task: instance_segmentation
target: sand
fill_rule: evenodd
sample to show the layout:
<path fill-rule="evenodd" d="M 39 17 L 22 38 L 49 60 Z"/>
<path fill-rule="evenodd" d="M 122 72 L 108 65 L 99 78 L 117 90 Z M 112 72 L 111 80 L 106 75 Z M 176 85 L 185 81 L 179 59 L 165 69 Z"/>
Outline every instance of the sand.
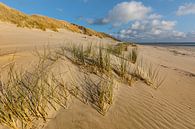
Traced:
<path fill-rule="evenodd" d="M 168 47 L 138 46 L 140 56 L 149 61 L 155 65 L 159 65 L 160 69 L 160 74 L 165 77 L 164 83 L 156 90 L 153 89 L 140 81 L 136 82 L 132 87 L 119 83 L 115 90 L 114 102 L 107 114 L 104 116 L 99 113 L 89 105 L 85 104 L 78 100 L 73 98 L 69 105 L 68 109 L 61 109 L 53 115 L 54 118 L 50 120 L 45 124 L 44 129 L 195 129 L 195 49 L 192 48 L 188 49 L 173 47 L 172 48 Z M 43 46 L 48 45 L 54 48 L 60 45 L 70 42 L 85 44 L 87 42 L 91 42 L 95 43 L 99 42 L 104 43 L 115 43 L 114 41 L 107 39 L 100 39 L 96 37 L 92 37 L 79 34 L 64 30 L 57 32 L 48 31 L 44 32 L 39 30 L 33 30 L 22 28 L 17 28 L 16 26 L 4 23 L 0 23 L 0 66 L 2 66 L 9 62 L 13 55 L 16 55 L 15 59 L 19 64 L 26 65 L 33 61 L 32 53 L 36 46 L 39 50 Z"/>

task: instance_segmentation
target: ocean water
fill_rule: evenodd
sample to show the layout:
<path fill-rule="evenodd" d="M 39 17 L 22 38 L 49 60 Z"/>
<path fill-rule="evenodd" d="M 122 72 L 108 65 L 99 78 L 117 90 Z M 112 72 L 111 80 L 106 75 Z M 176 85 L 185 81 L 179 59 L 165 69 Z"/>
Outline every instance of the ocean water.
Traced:
<path fill-rule="evenodd" d="M 145 43 L 138 43 L 136 44 L 145 45 L 158 46 L 190 46 L 188 47 L 192 46 L 190 47 L 195 47 L 195 42 L 178 42 L 180 43 L 176 42 L 169 42 L 171 43 L 167 42 L 155 42 L 151 43 L 147 42 L 149 43 L 143 42 Z"/>

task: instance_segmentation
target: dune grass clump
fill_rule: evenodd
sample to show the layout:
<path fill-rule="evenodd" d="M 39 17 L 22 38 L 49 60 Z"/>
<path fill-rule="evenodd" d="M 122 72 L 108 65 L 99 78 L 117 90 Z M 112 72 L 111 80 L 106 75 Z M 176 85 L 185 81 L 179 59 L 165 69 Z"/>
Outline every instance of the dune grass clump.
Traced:
<path fill-rule="evenodd" d="M 114 45 L 110 45 L 107 47 L 107 51 L 113 55 L 117 57 L 122 58 L 125 60 L 131 61 L 130 62 L 135 64 L 137 60 L 138 56 L 138 51 L 137 46 L 132 46 L 130 50 L 128 50 L 128 47 L 132 44 L 128 43 L 118 43 L 117 45 L 113 46 Z M 126 53 L 128 54 L 125 54 Z"/>
<path fill-rule="evenodd" d="M 135 64 L 137 60 L 138 56 L 138 52 L 137 48 L 133 48 L 129 53 L 127 57 L 127 60 Z"/>
<path fill-rule="evenodd" d="M 161 86 L 164 81 L 164 78 L 160 77 L 159 75 L 160 71 L 159 67 L 155 67 L 151 64 L 144 62 L 142 58 L 136 65 L 134 72 L 134 76 L 135 76 L 141 79 L 142 80 L 148 85 L 154 88 L 155 89 L 156 89 Z"/>
<path fill-rule="evenodd" d="M 73 45 L 72 51 L 73 55 L 76 60 L 76 62 L 80 62 L 81 64 L 85 64 L 85 58 L 84 49 L 83 45 L 79 46 Z"/>
<path fill-rule="evenodd" d="M 19 125 L 17 125 L 17 121 L 21 122 L 20 124 L 24 125 L 25 128 L 29 128 L 26 126 L 31 126 L 32 123 L 35 118 L 42 118 L 46 121 L 46 114 L 47 116 L 46 109 L 46 102 L 42 95 L 45 92 L 43 86 L 44 81 L 43 77 L 28 76 L 23 74 L 24 73 L 18 73 L 14 71 L 13 72 L 13 68 L 10 68 L 10 70 L 8 74 L 8 78 L 7 82 L 5 82 L 1 81 L 1 98 L 0 100 L 1 104 L 1 108 L 0 108 L 2 124 L 6 124 L 5 125 L 14 129 L 19 129 Z"/>
<path fill-rule="evenodd" d="M 68 95 L 65 85 L 60 85 L 56 83 L 56 79 L 49 73 L 50 67 L 52 65 L 46 64 L 45 60 L 41 59 L 37 65 L 35 66 L 33 70 L 17 70 L 15 64 L 11 64 L 8 71 L 6 75 L 0 76 L 3 77 L 0 81 L 0 123 L 10 128 L 15 129 L 25 129 L 36 128 L 35 124 L 34 122 L 38 120 L 46 121 L 48 116 L 48 111 L 50 107 L 57 110 L 58 105 L 65 108 L 66 106 L 66 102 Z"/>
<path fill-rule="evenodd" d="M 131 44 L 125 43 L 119 43 L 115 45 L 109 45 L 107 48 L 108 52 L 109 52 L 114 55 L 116 56 L 120 56 L 124 53 L 122 52 L 128 51 L 128 46 Z"/>
<path fill-rule="evenodd" d="M 60 50 L 57 51 L 56 54 L 57 55 L 63 56 L 67 58 L 73 62 L 79 65 L 86 65 L 87 62 L 86 62 L 93 52 L 92 51 L 92 44 L 89 45 L 85 47 L 83 45 L 79 45 L 73 44 L 71 45 L 60 47 Z"/>
<path fill-rule="evenodd" d="M 117 49 L 120 49 L 122 51 L 128 51 L 128 47 L 131 45 L 128 43 L 127 43 L 121 42 L 123 43 L 119 43 L 115 46 L 119 48 Z"/>
<path fill-rule="evenodd" d="M 111 69 L 111 61 L 110 54 L 106 51 L 103 50 L 105 49 L 101 46 L 99 46 L 98 53 L 96 56 L 98 56 L 94 58 L 94 63 L 96 59 L 97 61 L 94 65 L 98 67 L 102 73 L 103 72 L 105 71 L 109 73 Z"/>
<path fill-rule="evenodd" d="M 116 62 L 113 68 L 113 70 L 114 70 L 116 74 L 122 78 L 126 77 L 125 76 L 126 73 L 127 75 L 127 68 L 128 62 L 122 58 L 118 58 L 114 61 Z M 123 56 L 124 58 L 124 55 Z"/>
<path fill-rule="evenodd" d="M 90 105 L 100 113 L 100 114 L 105 115 L 107 115 L 106 114 L 113 103 L 114 93 L 114 88 L 116 84 L 114 81 L 114 79 L 112 77 L 100 76 L 95 75 L 87 74 L 80 73 L 80 75 L 71 75 L 70 80 L 71 80 L 70 84 L 69 91 L 73 96 L 82 102 Z"/>
<path fill-rule="evenodd" d="M 93 52 L 92 53 L 93 49 L 92 43 L 88 44 L 90 45 L 87 45 L 85 52 L 85 55 L 88 57 L 90 57 Z"/>
<path fill-rule="evenodd" d="M 114 91 L 114 83 L 113 79 L 108 79 L 110 80 L 102 81 L 100 83 L 100 88 L 98 90 L 98 104 L 100 111 L 102 115 L 105 115 L 107 111 L 108 111 L 110 107 L 113 103 L 113 94 L 114 96 L 113 91 L 114 93 L 113 89 Z"/>
<path fill-rule="evenodd" d="M 124 54 L 124 52 L 127 52 L 129 47 L 130 46 L 134 48 L 137 48 L 136 44 L 132 45 L 134 44 L 130 43 L 120 42 L 122 43 L 119 43 L 115 45 L 109 45 L 107 48 L 108 52 L 109 52 L 114 55 L 117 56 L 122 56 L 120 55 Z"/>
<path fill-rule="evenodd" d="M 113 64 L 112 69 L 115 74 L 119 77 L 119 81 L 123 81 L 121 82 L 126 83 L 130 86 L 132 86 L 133 80 L 135 79 L 131 73 L 130 71 L 133 71 L 130 69 L 132 69 L 130 64 L 127 60 L 123 59 L 125 58 L 124 55 L 122 57 L 124 58 L 116 58 L 115 61 L 117 63 Z"/>
<path fill-rule="evenodd" d="M 105 72 L 109 73 L 111 69 L 111 64 L 110 53 L 106 51 L 106 49 L 102 46 L 101 45 L 95 49 L 94 48 L 91 44 L 85 47 L 82 45 L 78 45 L 78 46 L 73 44 L 70 48 L 66 47 L 62 47 L 60 51 L 62 52 L 56 52 L 61 54 L 60 55 L 65 57 L 72 61 L 72 62 L 77 64 L 89 70 L 89 68 L 91 72 L 98 73 L 105 73 Z"/>
<path fill-rule="evenodd" d="M 123 50 L 121 46 L 116 46 L 110 45 L 107 47 L 107 51 L 112 54 L 118 56 L 120 56 L 122 54 Z"/>

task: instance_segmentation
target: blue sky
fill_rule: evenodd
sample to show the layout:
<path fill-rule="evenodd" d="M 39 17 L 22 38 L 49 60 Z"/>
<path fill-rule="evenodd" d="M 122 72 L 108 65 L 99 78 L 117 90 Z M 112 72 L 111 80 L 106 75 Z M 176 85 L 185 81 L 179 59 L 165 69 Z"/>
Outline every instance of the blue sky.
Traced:
<path fill-rule="evenodd" d="M 91 28 L 98 31 L 105 32 L 123 40 L 146 41 L 195 41 L 195 0 L 133 0 L 135 1 L 129 0 L 0 0 L 1 1 L 9 6 L 28 14 L 40 14 L 55 18 L 64 20 L 81 25 Z"/>

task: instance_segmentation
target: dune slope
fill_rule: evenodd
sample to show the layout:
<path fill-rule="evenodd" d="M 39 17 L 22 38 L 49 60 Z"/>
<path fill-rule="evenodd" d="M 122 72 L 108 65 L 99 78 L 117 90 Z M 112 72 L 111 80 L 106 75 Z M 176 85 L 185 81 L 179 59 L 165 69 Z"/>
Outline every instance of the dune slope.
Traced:
<path fill-rule="evenodd" d="M 116 40 L 118 39 L 116 39 L 107 34 L 99 32 L 97 32 L 91 29 L 85 28 L 85 27 L 70 23 L 65 21 L 59 20 L 53 19 L 55 18 L 50 18 L 46 16 L 36 15 L 28 15 L 16 10 L 9 7 L 2 3 L 0 3 L 0 21 L 7 22 L 14 24 L 15 24 L 19 27 L 35 28 L 40 29 L 44 31 L 47 29 L 54 31 L 59 31 L 59 29 L 65 29 L 69 30 L 73 32 L 85 34 L 91 36 L 96 36 L 102 38 L 110 38 Z"/>
<path fill-rule="evenodd" d="M 78 100 L 74 100 L 71 104 L 68 110 L 61 109 L 54 118 L 46 125 L 45 129 L 51 129 L 55 128 L 62 129 L 78 129 L 76 128 L 85 129 L 141 129 L 194 129 L 195 127 L 195 85 L 195 79 L 194 72 L 195 74 L 194 63 L 194 56 L 181 56 L 175 55 L 167 50 L 167 48 L 160 48 L 143 46 L 139 46 L 140 53 L 144 58 L 148 58 L 152 63 L 160 65 L 161 73 L 162 76 L 165 76 L 165 80 L 162 86 L 155 90 L 145 84 L 141 82 L 136 82 L 134 86 L 130 87 L 126 85 L 119 83 L 115 90 L 116 92 L 114 99 L 114 103 L 108 113 L 104 116 L 101 115 L 89 105 L 84 104 Z M 183 61 L 181 60 L 185 60 L 184 64 L 177 62 Z M 195 51 L 191 51 L 192 55 Z M 190 51 L 183 51 L 184 53 Z M 171 63 L 174 62 L 174 65 Z"/>

